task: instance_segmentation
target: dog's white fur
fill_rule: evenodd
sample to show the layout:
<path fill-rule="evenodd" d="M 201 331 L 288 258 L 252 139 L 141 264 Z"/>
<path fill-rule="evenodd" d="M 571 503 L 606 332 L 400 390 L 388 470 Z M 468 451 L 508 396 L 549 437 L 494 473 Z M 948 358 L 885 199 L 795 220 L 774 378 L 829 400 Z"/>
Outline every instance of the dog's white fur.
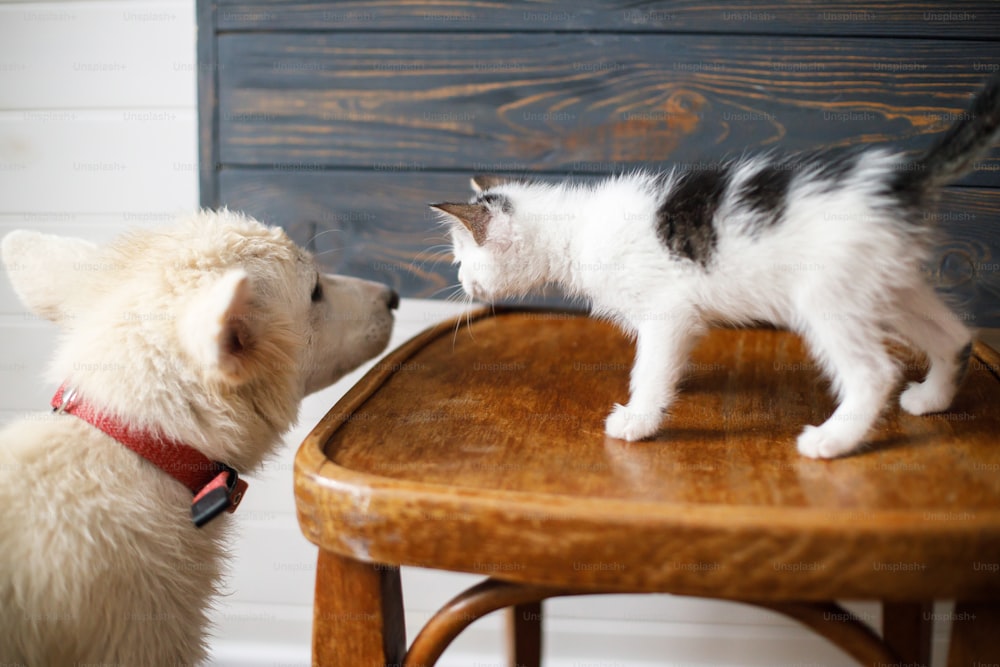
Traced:
<path fill-rule="evenodd" d="M 386 347 L 392 327 L 392 292 L 385 286 L 356 279 L 319 274 L 313 259 L 282 232 L 230 211 L 202 212 L 165 229 L 133 232 L 104 248 L 86 242 L 22 230 L 3 238 L 2 257 L 16 292 L 31 311 L 60 325 L 63 334 L 51 368 L 51 381 L 71 383 L 86 400 L 134 426 L 156 430 L 242 472 L 253 471 L 274 449 L 295 419 L 301 398 L 328 385 Z M 5 426 L 0 440 L 0 663 L 40 666 L 98 663 L 129 665 L 188 665 L 205 660 L 206 610 L 219 581 L 230 521 L 226 513 L 199 530 L 191 523 L 191 491 L 119 443 L 75 416 L 41 413 Z M 323 298 L 314 302 L 313 292 L 319 279 Z"/>

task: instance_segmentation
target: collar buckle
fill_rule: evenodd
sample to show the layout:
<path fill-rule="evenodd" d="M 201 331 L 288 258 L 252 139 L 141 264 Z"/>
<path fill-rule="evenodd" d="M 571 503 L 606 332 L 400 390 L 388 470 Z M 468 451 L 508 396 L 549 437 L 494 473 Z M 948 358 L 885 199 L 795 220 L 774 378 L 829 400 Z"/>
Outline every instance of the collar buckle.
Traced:
<path fill-rule="evenodd" d="M 65 389 L 61 388 L 57 396 L 58 402 L 53 405 L 52 413 L 59 414 L 63 414 L 70 409 L 71 405 L 77 394 L 76 388 L 70 387 L 65 387 Z"/>
<path fill-rule="evenodd" d="M 248 484 L 240 479 L 236 470 L 224 464 L 215 462 L 221 471 L 193 498 L 191 509 L 192 519 L 195 526 L 200 528 L 225 511 L 233 513 L 241 501 Z"/>

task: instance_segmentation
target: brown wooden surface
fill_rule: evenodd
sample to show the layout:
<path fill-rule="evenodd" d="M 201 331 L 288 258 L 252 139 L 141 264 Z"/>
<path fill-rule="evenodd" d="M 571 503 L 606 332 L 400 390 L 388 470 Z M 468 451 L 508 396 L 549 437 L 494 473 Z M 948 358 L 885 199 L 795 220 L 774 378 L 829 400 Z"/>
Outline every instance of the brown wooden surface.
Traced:
<path fill-rule="evenodd" d="M 469 328 L 443 324 L 391 354 L 334 407 L 303 444 L 296 458 L 296 492 L 300 523 L 307 537 L 322 547 L 362 560 L 467 571 L 504 579 L 583 588 L 670 592 L 728 598 L 822 600 L 854 597 L 899 600 L 1000 596 L 1000 575 L 982 563 L 1000 563 L 1000 387 L 996 376 L 1000 357 L 978 345 L 968 379 L 948 414 L 914 418 L 891 406 L 866 452 L 836 462 L 807 460 L 795 453 L 794 438 L 804 425 L 824 420 L 833 404 L 797 337 L 776 330 L 714 330 L 696 350 L 685 387 L 658 439 L 632 444 L 606 438 L 602 423 L 613 402 L 625 399 L 633 348 L 611 325 L 585 318 L 546 313 L 501 313 L 476 319 Z M 910 360 L 907 376 L 918 377 L 921 365 Z"/>

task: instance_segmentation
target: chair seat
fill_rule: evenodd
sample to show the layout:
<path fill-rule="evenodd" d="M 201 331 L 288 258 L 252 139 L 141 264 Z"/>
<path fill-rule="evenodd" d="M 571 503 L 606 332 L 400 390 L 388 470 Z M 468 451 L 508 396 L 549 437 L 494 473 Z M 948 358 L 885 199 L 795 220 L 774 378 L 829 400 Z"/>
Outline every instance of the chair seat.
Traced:
<path fill-rule="evenodd" d="M 721 598 L 774 600 L 998 598 L 1000 578 L 990 564 L 1000 563 L 1000 391 L 998 354 L 978 343 L 965 383 L 948 413 L 916 418 L 890 405 L 864 452 L 834 461 L 809 460 L 796 453 L 795 438 L 805 425 L 821 423 L 835 407 L 827 386 L 796 335 L 773 329 L 716 329 L 695 350 L 684 386 L 657 437 L 630 444 L 604 435 L 603 422 L 614 403 L 626 401 L 634 346 L 612 325 L 578 314 L 498 309 L 430 329 L 386 357 L 328 413 L 297 452 L 295 481 L 299 521 L 305 535 L 324 550 L 360 561 L 480 573 L 497 579 L 584 590 L 663 592 Z M 906 378 L 919 380 L 924 368 L 918 360 L 902 355 Z"/>

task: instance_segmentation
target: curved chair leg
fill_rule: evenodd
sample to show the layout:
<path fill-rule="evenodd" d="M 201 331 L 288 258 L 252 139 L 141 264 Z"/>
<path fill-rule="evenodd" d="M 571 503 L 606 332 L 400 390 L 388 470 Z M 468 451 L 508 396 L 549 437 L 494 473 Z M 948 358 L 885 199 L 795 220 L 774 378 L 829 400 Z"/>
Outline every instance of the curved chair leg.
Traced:
<path fill-rule="evenodd" d="M 515 607 L 532 604 L 551 597 L 586 594 L 581 592 L 539 586 L 519 584 L 489 579 L 461 593 L 448 603 L 430 619 L 414 640 L 403 664 L 407 667 L 432 667 L 455 638 L 474 621 L 491 612 L 508 607 Z"/>
<path fill-rule="evenodd" d="M 514 606 L 507 609 L 506 623 L 507 629 L 508 663 L 510 667 L 540 667 L 541 659 L 542 633 L 542 602 L 538 601 Z"/>
<path fill-rule="evenodd" d="M 900 663 L 898 656 L 869 626 L 839 605 L 833 602 L 774 602 L 746 601 L 750 604 L 766 608 L 790 617 L 806 626 L 843 650 L 864 665 L 873 667 Z"/>
<path fill-rule="evenodd" d="M 933 627 L 931 612 L 933 611 L 933 602 L 882 602 L 882 632 L 885 643 L 898 654 L 902 664 L 929 667 L 931 660 L 931 643 Z"/>
<path fill-rule="evenodd" d="M 455 638 L 474 621 L 489 613 L 506 607 L 525 608 L 552 597 L 594 594 L 595 592 L 568 590 L 506 582 L 491 579 L 483 582 L 456 596 L 428 621 L 411 646 L 404 662 L 404 667 L 432 667 Z M 793 618 L 843 650 L 864 665 L 871 667 L 900 663 L 899 656 L 867 625 L 835 602 L 770 602 L 746 600 L 742 602 L 771 610 Z"/>

